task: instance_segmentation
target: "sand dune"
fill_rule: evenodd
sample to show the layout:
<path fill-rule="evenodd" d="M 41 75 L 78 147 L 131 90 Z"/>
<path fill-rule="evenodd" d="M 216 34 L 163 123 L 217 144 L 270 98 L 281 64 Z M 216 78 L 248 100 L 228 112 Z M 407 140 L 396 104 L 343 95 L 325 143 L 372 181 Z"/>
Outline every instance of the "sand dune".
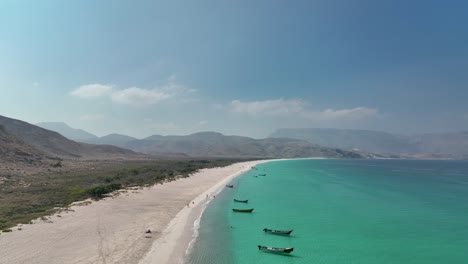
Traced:
<path fill-rule="evenodd" d="M 21 226 L 22 231 L 17 228 L 11 233 L 0 234 L 0 264 L 39 263 L 56 264 L 71 263 L 120 263 L 124 264 L 141 263 L 180 263 L 192 238 L 193 230 L 193 223 L 200 215 L 208 201 L 206 194 L 210 196 L 218 191 L 233 177 L 247 170 L 252 166 L 265 161 L 253 161 L 233 164 L 227 167 L 201 170 L 190 177 L 172 182 L 138 190 L 130 190 L 115 197 L 109 198 L 83 206 L 74 206 L 70 208 L 74 211 L 60 213 L 50 217 L 46 220 L 36 220 L 34 224 Z M 144 232 L 148 229 L 152 230 L 151 235 Z M 186 206 L 190 202 L 190 209 Z"/>

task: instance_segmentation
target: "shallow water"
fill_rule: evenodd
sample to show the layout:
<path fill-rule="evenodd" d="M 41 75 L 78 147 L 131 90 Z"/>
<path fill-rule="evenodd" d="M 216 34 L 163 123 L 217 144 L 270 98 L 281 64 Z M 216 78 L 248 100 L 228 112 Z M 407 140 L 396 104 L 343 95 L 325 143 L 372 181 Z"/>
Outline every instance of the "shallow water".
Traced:
<path fill-rule="evenodd" d="M 356 160 L 330 160 L 300 160 L 280 161 L 263 164 L 234 180 L 234 189 L 226 188 L 216 197 L 203 214 L 197 240 L 190 258 L 191 264 L 228 263 L 382 263 L 468 263 L 468 161 Z M 268 254 L 257 249 L 258 244 L 279 247 L 295 247 L 294 251 L 289 255 Z M 262 233 L 264 227 L 276 229 L 295 229 L 290 237 Z M 233 208 L 256 208 L 252 214 L 231 212 Z M 248 204 L 234 203 L 233 198 L 250 200 Z M 255 176 L 264 173 L 268 176 Z"/>

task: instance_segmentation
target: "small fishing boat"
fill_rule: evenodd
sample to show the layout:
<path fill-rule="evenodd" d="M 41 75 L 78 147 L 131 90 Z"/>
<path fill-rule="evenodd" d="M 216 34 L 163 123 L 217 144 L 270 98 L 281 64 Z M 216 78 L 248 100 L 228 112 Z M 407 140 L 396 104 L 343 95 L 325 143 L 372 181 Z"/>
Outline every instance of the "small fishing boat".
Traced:
<path fill-rule="evenodd" d="M 257 176 L 266 176 L 266 174 L 260 174 Z"/>
<path fill-rule="evenodd" d="M 233 198 L 234 202 L 244 203 L 248 203 L 248 200 L 242 200 L 234 199 Z"/>
<path fill-rule="evenodd" d="M 232 184 L 228 184 L 227 186 L 226 184 L 226 187 L 231 188 L 233 188 L 233 185 Z"/>
<path fill-rule="evenodd" d="M 245 209 L 238 209 L 234 208 L 232 209 L 235 213 L 236 212 L 251 213 L 254 209 L 255 208 Z"/>
<path fill-rule="evenodd" d="M 275 234 L 280 235 L 290 235 L 293 230 L 276 230 L 264 228 L 263 231 L 267 233 Z"/>
<path fill-rule="evenodd" d="M 281 253 L 279 254 L 285 253 L 289 253 L 293 251 L 294 249 L 293 247 L 287 248 L 280 248 L 264 246 L 258 245 L 258 249 L 261 250 L 268 252 L 275 253 Z"/>

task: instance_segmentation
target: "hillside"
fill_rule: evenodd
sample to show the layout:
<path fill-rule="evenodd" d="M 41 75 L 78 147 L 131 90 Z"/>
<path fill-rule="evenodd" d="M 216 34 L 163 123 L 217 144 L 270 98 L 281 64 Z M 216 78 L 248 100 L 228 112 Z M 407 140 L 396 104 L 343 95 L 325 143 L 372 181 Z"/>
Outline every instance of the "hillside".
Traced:
<path fill-rule="evenodd" d="M 143 155 L 135 153 L 135 152 L 114 146 L 104 145 L 94 145 L 76 142 L 68 139 L 58 133 L 33 125 L 23 121 L 0 116 L 0 124 L 8 134 L 13 135 L 21 141 L 50 156 L 71 159 L 69 158 L 94 159 L 134 158 L 143 157 Z"/>
<path fill-rule="evenodd" d="M 64 136 L 69 139 L 76 141 L 80 141 L 80 142 L 98 138 L 97 136 L 86 131 L 81 129 L 76 129 L 69 126 L 66 123 L 62 122 L 41 122 L 41 123 L 34 124 L 38 126 L 44 128 L 48 130 L 54 131 Z"/>
<path fill-rule="evenodd" d="M 0 163 L 6 164 L 7 163 L 14 163 L 35 164 L 39 164 L 47 159 L 46 155 L 32 146 L 25 143 L 14 136 L 6 132 L 5 128 L 0 124 Z"/>
<path fill-rule="evenodd" d="M 275 138 L 284 137 L 305 140 L 311 143 L 324 146 L 348 149 L 357 149 L 368 152 L 379 153 L 391 153 L 401 155 L 408 155 L 416 157 L 462 158 L 468 154 L 468 132 L 457 132 L 434 134 L 410 135 L 400 135 L 377 131 L 363 130 L 337 129 L 315 128 L 303 128 L 299 129 L 280 129 L 274 132 L 270 137 Z"/>

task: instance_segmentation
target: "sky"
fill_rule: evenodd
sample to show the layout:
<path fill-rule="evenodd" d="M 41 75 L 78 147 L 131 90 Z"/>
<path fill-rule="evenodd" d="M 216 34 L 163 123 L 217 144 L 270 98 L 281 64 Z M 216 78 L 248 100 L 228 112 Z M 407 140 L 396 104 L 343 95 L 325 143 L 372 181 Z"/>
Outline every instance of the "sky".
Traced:
<path fill-rule="evenodd" d="M 154 0 L 124 1 L 114 0 L 44 1 L 1 0 L 0 5 L 0 115 L 35 123 L 59 121 L 101 136 L 111 133 L 119 133 L 141 138 L 153 135 L 185 135 L 201 131 L 215 131 L 230 135 L 240 135 L 258 138 L 266 137 L 276 129 L 318 127 L 378 130 L 403 134 L 428 133 L 468 130 L 468 2 L 420 0 L 409 1 L 341 0 L 274 1 L 268 0 L 158 1 Z"/>

